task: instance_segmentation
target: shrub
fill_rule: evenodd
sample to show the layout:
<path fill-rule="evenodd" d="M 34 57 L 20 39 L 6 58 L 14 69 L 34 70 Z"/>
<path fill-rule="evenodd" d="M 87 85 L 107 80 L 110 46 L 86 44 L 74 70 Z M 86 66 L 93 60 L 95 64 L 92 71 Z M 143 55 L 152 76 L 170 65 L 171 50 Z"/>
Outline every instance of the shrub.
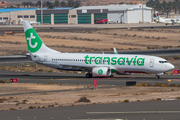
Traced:
<path fill-rule="evenodd" d="M 172 87 L 176 87 L 176 85 L 175 84 L 171 84 L 168 86 Z"/>
<path fill-rule="evenodd" d="M 180 99 L 180 97 L 176 97 L 176 99 Z"/>
<path fill-rule="evenodd" d="M 161 100 L 161 98 L 157 98 L 157 100 Z"/>
<path fill-rule="evenodd" d="M 146 86 L 154 86 L 152 84 L 148 83 L 146 83 Z"/>
<path fill-rule="evenodd" d="M 165 56 L 160 56 L 160 57 L 165 59 L 168 60 L 169 58 Z"/>
<path fill-rule="evenodd" d="M 123 101 L 126 103 L 128 103 L 130 101 L 126 99 L 126 100 Z"/>
<path fill-rule="evenodd" d="M 85 97 L 81 97 L 77 102 L 92 102 L 90 100 Z"/>
<path fill-rule="evenodd" d="M 33 109 L 34 107 L 33 106 L 29 106 L 29 109 Z"/>
<path fill-rule="evenodd" d="M 42 72 L 44 70 L 42 69 L 38 69 L 39 72 Z"/>
<path fill-rule="evenodd" d="M 6 81 L 2 80 L 0 80 L 0 83 L 6 83 Z"/>
<path fill-rule="evenodd" d="M 141 87 L 142 87 L 142 84 L 140 83 L 139 83 L 134 86 Z"/>
<path fill-rule="evenodd" d="M 14 108 L 9 108 L 9 110 L 17 110 Z"/>
<path fill-rule="evenodd" d="M 139 83 L 134 86 L 136 86 L 140 87 L 145 86 L 154 86 L 152 84 L 148 83 Z"/>
<path fill-rule="evenodd" d="M 53 71 L 52 70 L 48 70 L 47 73 L 52 73 Z"/>
<path fill-rule="evenodd" d="M 167 87 L 169 85 L 166 83 L 157 83 L 153 86 L 160 87 Z"/>
<path fill-rule="evenodd" d="M 173 59 L 176 60 L 180 60 L 180 56 L 174 56 Z"/>

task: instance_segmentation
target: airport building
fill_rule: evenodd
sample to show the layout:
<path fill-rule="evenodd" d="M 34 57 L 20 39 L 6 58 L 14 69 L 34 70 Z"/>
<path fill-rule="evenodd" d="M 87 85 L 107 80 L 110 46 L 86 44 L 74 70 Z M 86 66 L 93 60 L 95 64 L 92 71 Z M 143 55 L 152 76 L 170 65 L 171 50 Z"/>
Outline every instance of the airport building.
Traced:
<path fill-rule="evenodd" d="M 41 10 L 38 8 L 16 8 L 12 9 L 12 8 L 10 9 L 0 9 L 0 23 L 3 24 L 23 24 L 20 22 L 20 18 L 24 18 L 22 19 L 26 20 L 40 22 L 41 22 Z M 59 8 L 49 9 L 43 8 L 43 23 L 46 24 L 68 24 L 68 18 L 69 10 L 73 8 L 69 7 L 65 7 L 63 8 Z"/>
<path fill-rule="evenodd" d="M 142 11 L 142 6 L 141 4 L 138 4 L 134 5 L 118 5 L 98 6 L 83 6 L 75 9 L 69 8 L 48 9 L 43 9 L 43 24 L 94 24 L 94 21 L 98 19 L 107 19 L 111 23 L 139 23 L 143 21 L 143 22 L 150 23 L 152 14 L 151 13 L 152 8 L 146 7 L 146 5 L 143 5 L 143 9 Z M 40 22 L 41 22 L 41 10 L 37 8 L 16 8 L 18 9 L 13 9 L 2 11 L 5 9 L 0 9 L 0 23 L 7 24 L 22 24 L 19 19 L 22 18 L 25 20 Z"/>
<path fill-rule="evenodd" d="M 143 5 L 143 11 L 142 10 L 142 4 L 137 4 L 135 5 L 117 5 L 99 6 L 84 6 L 77 8 L 76 8 L 78 17 L 79 16 L 85 15 L 87 16 L 91 14 L 91 20 L 92 19 L 109 19 L 107 20 L 112 21 L 118 23 L 138 23 L 142 22 L 142 15 L 143 17 L 143 22 L 151 22 L 151 12 L 152 8 L 148 7 L 145 6 L 147 5 Z M 86 20 L 88 22 L 89 18 L 90 19 L 88 16 Z M 141 13 L 143 12 L 143 14 Z"/>

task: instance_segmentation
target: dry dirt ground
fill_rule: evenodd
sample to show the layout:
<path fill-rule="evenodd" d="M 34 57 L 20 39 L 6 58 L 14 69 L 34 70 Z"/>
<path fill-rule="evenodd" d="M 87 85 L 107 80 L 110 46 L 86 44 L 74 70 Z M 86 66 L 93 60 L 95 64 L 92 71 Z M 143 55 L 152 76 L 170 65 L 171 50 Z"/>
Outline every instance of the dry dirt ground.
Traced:
<path fill-rule="evenodd" d="M 130 30 L 122 29 L 110 29 L 106 30 L 88 30 L 84 31 L 64 32 L 56 32 L 56 30 L 53 31 L 55 32 L 42 32 L 38 33 L 46 45 L 53 49 L 55 49 L 62 52 L 79 52 L 100 51 L 110 51 L 114 50 L 111 48 L 116 47 L 118 51 L 119 50 L 123 50 L 144 49 L 153 49 L 174 48 L 180 48 L 180 30 L 178 29 L 134 29 Z M 25 39 L 24 33 L 18 33 L 16 34 L 9 35 L 5 34 L 1 34 L 0 37 L 0 55 L 10 54 L 5 52 L 8 52 L 24 54 L 27 53 L 27 47 Z"/>
<path fill-rule="evenodd" d="M 111 86 L 111 88 L 101 88 L 106 86 L 98 86 L 98 90 L 93 90 L 93 89 L 92 85 L 74 85 L 74 86 L 55 84 L 50 85 L 34 84 L 11 84 L 5 83 L 7 84 L 0 84 L 0 95 L 4 94 L 23 93 L 25 94 L 20 95 L 10 95 L 0 96 L 0 110 L 2 111 L 7 110 L 26 109 L 30 109 L 52 107 L 74 106 L 77 105 L 98 104 L 116 103 L 121 102 L 135 102 L 144 101 L 159 100 L 180 99 L 180 87 L 136 87 L 138 86 L 130 87 L 122 87 L 124 86 L 115 87 Z M 51 92 L 46 92 L 48 91 L 52 91 L 55 90 L 69 90 L 71 91 Z M 84 101 L 79 101 L 81 97 L 86 97 L 89 101 L 89 102 L 85 99 L 82 100 Z M 40 92 L 38 93 L 33 93 L 29 94 L 28 92 Z M 74 91 L 76 89 L 80 89 L 82 90 Z"/>

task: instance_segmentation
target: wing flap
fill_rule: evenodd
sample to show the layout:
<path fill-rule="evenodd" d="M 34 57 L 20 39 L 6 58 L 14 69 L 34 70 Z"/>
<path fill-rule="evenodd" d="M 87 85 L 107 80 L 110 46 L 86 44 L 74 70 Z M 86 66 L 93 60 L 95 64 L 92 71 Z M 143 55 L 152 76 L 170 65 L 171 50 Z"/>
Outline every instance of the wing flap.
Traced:
<path fill-rule="evenodd" d="M 43 62 L 43 64 L 50 67 L 54 67 L 58 69 L 67 69 L 72 70 L 70 69 L 83 70 L 81 69 L 88 70 L 92 70 L 94 66 L 92 66 L 88 65 L 90 66 L 85 65 L 87 66 L 83 65 L 71 64 L 67 64 L 53 63 L 47 62 Z"/>

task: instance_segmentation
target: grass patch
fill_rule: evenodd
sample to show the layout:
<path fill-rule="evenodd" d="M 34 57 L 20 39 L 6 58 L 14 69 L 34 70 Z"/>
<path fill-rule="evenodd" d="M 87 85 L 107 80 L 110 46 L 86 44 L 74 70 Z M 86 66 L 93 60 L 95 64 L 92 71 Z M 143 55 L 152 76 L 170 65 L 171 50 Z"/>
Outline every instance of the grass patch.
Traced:
<path fill-rule="evenodd" d="M 0 80 L 0 83 L 9 83 L 9 81 Z"/>
<path fill-rule="evenodd" d="M 180 87 L 180 84 L 176 85 L 177 84 L 172 84 L 168 85 L 167 83 L 155 83 L 154 85 L 149 83 L 139 83 L 134 86 L 141 87 Z"/>
<path fill-rule="evenodd" d="M 176 99 L 180 99 L 180 97 L 176 97 Z"/>
<path fill-rule="evenodd" d="M 46 84 L 47 84 L 51 85 L 55 83 L 51 82 L 47 82 Z"/>
<path fill-rule="evenodd" d="M 49 73 L 52 73 L 54 71 L 51 70 L 49 70 L 45 72 Z"/>
<path fill-rule="evenodd" d="M 42 72 L 44 70 L 42 69 L 38 69 L 39 72 Z"/>
<path fill-rule="evenodd" d="M 153 86 L 158 87 L 168 87 L 168 84 L 166 83 L 157 83 Z"/>
<path fill-rule="evenodd" d="M 171 59 L 177 60 L 180 60 L 180 56 L 175 56 Z"/>
<path fill-rule="evenodd" d="M 176 87 L 176 85 L 175 84 L 171 84 L 168 86 L 172 87 Z"/>

